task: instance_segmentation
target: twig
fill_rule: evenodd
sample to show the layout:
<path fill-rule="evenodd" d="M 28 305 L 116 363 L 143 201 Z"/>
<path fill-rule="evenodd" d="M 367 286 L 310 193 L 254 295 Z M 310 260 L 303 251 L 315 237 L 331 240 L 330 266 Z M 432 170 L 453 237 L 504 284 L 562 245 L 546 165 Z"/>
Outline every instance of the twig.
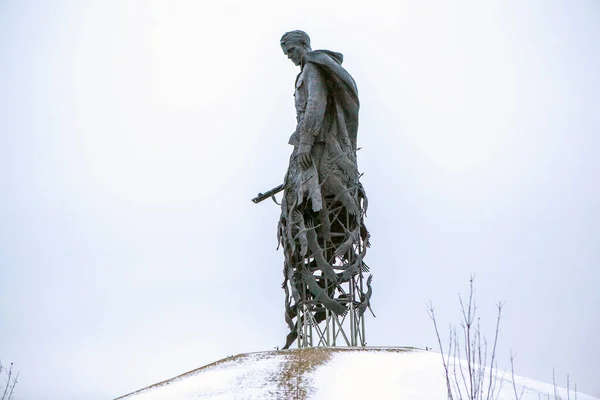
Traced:
<path fill-rule="evenodd" d="M 471 332 L 472 318 L 472 310 L 473 290 L 472 286 L 473 276 L 471 276 L 470 282 L 469 303 L 466 311 L 461 295 L 459 293 L 459 299 L 463 320 L 462 326 L 465 336 L 465 352 L 467 360 L 469 380 L 468 381 L 469 386 L 468 395 L 470 400 L 475 400 L 473 382 L 473 371 L 472 348 Z"/>
<path fill-rule="evenodd" d="M 498 312 L 497 316 L 495 333 L 492 351 L 491 357 L 490 370 L 490 375 L 488 389 L 488 400 L 491 394 L 493 399 L 492 379 L 493 369 L 495 365 L 495 356 L 497 343 L 498 339 L 500 322 L 502 313 L 503 302 L 498 302 L 497 305 Z"/>
<path fill-rule="evenodd" d="M 453 334 L 453 338 L 451 338 L 451 343 L 454 339 L 453 369 L 453 373 L 455 382 L 456 389 L 458 392 L 458 398 L 462 400 L 462 394 L 456 371 L 457 360 L 460 360 L 460 347 L 455 329 L 450 329 Z M 461 369 L 459 364 L 460 371 L 462 372 L 462 367 Z"/>
<path fill-rule="evenodd" d="M 556 382 L 555 377 L 555 370 L 553 367 L 553 381 L 554 395 L 554 399 L 557 400 L 561 400 L 560 396 L 558 394 Z"/>
<path fill-rule="evenodd" d="M 515 400 L 521 400 L 522 397 L 525 389 L 525 386 L 522 387 L 521 393 L 519 396 L 517 393 L 514 372 L 514 361 L 515 355 L 513 355 L 512 350 L 510 350 L 510 354 L 511 374 L 512 384 L 515 396 Z"/>
<path fill-rule="evenodd" d="M 13 399 L 13 395 L 14 389 L 18 381 L 18 379 L 20 372 L 17 372 L 17 373 L 14 379 L 13 380 L 12 387 L 11 385 L 10 392 L 8 398 L 8 400 L 12 400 Z"/>
<path fill-rule="evenodd" d="M 428 313 L 431 320 L 433 321 L 436 334 L 445 371 L 446 381 L 448 393 L 448 399 L 453 400 L 452 390 L 449 377 L 448 366 L 444 357 L 444 352 L 435 317 L 434 310 L 433 306 L 431 302 L 429 302 L 428 307 Z"/>

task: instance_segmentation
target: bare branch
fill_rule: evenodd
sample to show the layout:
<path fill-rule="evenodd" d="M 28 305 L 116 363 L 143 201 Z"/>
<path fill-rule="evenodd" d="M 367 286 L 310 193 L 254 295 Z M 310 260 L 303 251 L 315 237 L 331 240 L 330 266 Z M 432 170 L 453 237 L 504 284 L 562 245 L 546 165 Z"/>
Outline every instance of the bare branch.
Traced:
<path fill-rule="evenodd" d="M 450 339 L 454 341 L 453 368 L 453 372 L 456 389 L 458 392 L 458 398 L 462 400 L 462 393 L 461 391 L 457 373 L 457 360 L 460 360 L 460 347 L 455 329 L 452 329 L 453 334 L 453 338 Z M 462 374 L 462 369 L 459 364 L 459 368 Z M 464 374 L 463 377 L 464 380 Z"/>
<path fill-rule="evenodd" d="M 433 305 L 430 300 L 427 306 L 429 317 L 433 321 L 436 334 L 445 371 L 446 381 L 448 393 L 448 399 L 453 400 L 452 391 L 449 375 L 447 362 L 444 357 L 444 352 L 439 333 L 435 316 Z M 451 343 L 448 351 L 450 352 Z"/>
<path fill-rule="evenodd" d="M 493 398 L 494 400 L 498 400 L 499 398 L 502 387 L 505 381 L 505 378 L 506 370 L 503 370 L 503 373 L 500 379 L 500 384 L 497 391 L 495 389 L 497 381 L 497 377 L 494 378 L 494 382 L 492 388 L 492 393 L 496 393 L 494 397 Z M 493 368 L 497 370 L 497 366 L 496 364 Z"/>
<path fill-rule="evenodd" d="M 8 374 L 6 386 L 2 396 L 1 400 L 6 400 L 7 398 L 7 394 L 10 387 L 12 372 L 13 367 L 13 363 L 11 363 L 7 374 Z"/>
<path fill-rule="evenodd" d="M 555 370 L 553 367 L 553 381 L 554 395 L 554 399 L 557 400 L 561 400 L 561 398 L 558 394 L 557 386 L 555 378 Z"/>
<path fill-rule="evenodd" d="M 510 354 L 511 374 L 512 384 L 515 397 L 515 400 L 520 400 L 522 397 L 525 387 L 523 386 L 520 396 L 518 393 L 517 395 L 517 390 L 515 381 L 514 370 L 514 361 L 515 355 L 513 355 L 512 350 L 510 350 Z"/>
<path fill-rule="evenodd" d="M 498 311 L 497 315 L 496 326 L 493 345 L 491 356 L 490 371 L 489 383 L 488 390 L 488 400 L 492 389 L 492 379 L 493 369 L 495 365 L 495 356 L 497 343 L 498 339 L 500 322 L 502 314 L 502 310 L 504 303 L 499 301 L 496 306 Z"/>
<path fill-rule="evenodd" d="M 13 374 L 13 368 L 14 366 L 12 362 L 7 370 L 5 367 L 4 368 L 0 360 L 0 378 L 4 370 L 7 376 L 6 381 L 4 389 L 0 383 L 0 392 L 2 392 L 2 396 L 0 400 L 9 400 L 13 399 L 14 389 L 18 381 L 19 373 Z"/>
<path fill-rule="evenodd" d="M 481 329 L 481 321 L 477 314 L 477 306 L 475 297 L 474 274 L 469 279 L 469 291 L 468 298 L 458 294 L 461 316 L 460 322 L 461 332 L 460 339 L 455 327 L 450 327 L 448 352 L 445 356 L 431 301 L 428 305 L 428 313 L 433 322 L 444 366 L 448 391 L 448 398 L 476 400 L 496 400 L 500 393 L 504 378 L 504 373 L 498 386 L 498 381 L 496 352 L 502 316 L 503 302 L 497 303 L 497 313 L 496 324 L 492 346 L 488 346 L 488 342 Z M 460 359 L 461 355 L 465 358 L 464 362 Z M 489 374 L 485 369 L 489 367 Z M 488 350 L 491 350 L 489 359 Z"/>
<path fill-rule="evenodd" d="M 17 372 L 17 373 L 14 379 L 13 380 L 12 387 L 11 385 L 10 391 L 8 396 L 8 400 L 13 400 L 13 397 L 14 389 L 18 381 L 18 379 L 20 372 Z"/>

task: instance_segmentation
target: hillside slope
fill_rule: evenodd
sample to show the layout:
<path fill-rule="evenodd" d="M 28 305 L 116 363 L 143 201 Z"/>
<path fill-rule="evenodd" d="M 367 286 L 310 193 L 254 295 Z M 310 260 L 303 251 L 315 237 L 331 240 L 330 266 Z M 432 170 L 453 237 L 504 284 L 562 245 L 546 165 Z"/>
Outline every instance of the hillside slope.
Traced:
<path fill-rule="evenodd" d="M 344 399 L 401 399 L 430 400 L 446 398 L 446 388 L 443 367 L 438 353 L 410 348 L 315 348 L 310 349 L 275 351 L 245 354 L 227 358 L 118 398 L 118 400 L 149 400 L 168 399 L 175 400 L 208 399 Z M 524 387 L 522 400 L 554 399 L 554 389 L 551 385 L 521 377 L 514 377 L 519 394 Z M 502 371 L 495 371 L 500 392 L 499 400 L 514 400 L 515 396 L 510 374 Z M 577 400 L 600 400 L 594 397 L 578 393 Z M 566 389 L 558 388 L 561 399 L 567 399 Z"/>

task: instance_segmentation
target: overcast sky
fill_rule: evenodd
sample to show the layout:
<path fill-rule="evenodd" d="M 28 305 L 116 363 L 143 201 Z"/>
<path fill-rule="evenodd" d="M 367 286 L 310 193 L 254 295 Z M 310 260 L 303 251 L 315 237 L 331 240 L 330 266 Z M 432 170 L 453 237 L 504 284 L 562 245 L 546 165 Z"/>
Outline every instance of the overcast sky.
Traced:
<path fill-rule="evenodd" d="M 479 310 L 486 336 L 493 337 L 494 302 L 506 301 L 497 352 L 500 368 L 508 367 L 509 349 L 516 353 L 516 374 L 551 383 L 553 367 L 559 384 L 565 385 L 568 373 L 581 391 L 600 396 L 600 178 L 600 3 L 596 1 L 301 1 L 4 1 L 0 3 L 0 359 L 15 363 L 21 371 L 17 399 L 106 399 L 121 395 L 233 354 L 272 349 L 283 344 L 287 329 L 283 316 L 282 253 L 276 251 L 277 206 L 269 201 L 254 206 L 251 197 L 282 182 L 291 148 L 286 141 L 296 125 L 292 86 L 298 70 L 282 53 L 278 43 L 283 32 L 301 28 L 311 36 L 313 47 L 343 52 L 346 67 L 358 84 L 361 108 L 359 165 L 370 202 L 367 224 L 372 234 L 372 247 L 366 259 L 374 275 L 372 305 L 377 318 L 367 317 L 368 345 L 435 347 L 436 339 L 424 305 L 431 299 L 442 327 L 459 322 L 458 293 L 467 291 L 469 275 L 475 272 Z"/>

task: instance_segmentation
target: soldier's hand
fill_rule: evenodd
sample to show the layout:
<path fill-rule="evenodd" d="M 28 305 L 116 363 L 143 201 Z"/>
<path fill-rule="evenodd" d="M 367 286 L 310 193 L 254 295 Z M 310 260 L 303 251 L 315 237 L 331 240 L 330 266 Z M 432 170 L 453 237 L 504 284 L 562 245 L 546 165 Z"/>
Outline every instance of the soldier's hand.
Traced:
<path fill-rule="evenodd" d="M 306 151 L 308 152 L 299 152 L 298 154 L 298 158 L 301 168 L 304 170 L 308 169 L 311 166 L 312 162 L 310 151 Z"/>

